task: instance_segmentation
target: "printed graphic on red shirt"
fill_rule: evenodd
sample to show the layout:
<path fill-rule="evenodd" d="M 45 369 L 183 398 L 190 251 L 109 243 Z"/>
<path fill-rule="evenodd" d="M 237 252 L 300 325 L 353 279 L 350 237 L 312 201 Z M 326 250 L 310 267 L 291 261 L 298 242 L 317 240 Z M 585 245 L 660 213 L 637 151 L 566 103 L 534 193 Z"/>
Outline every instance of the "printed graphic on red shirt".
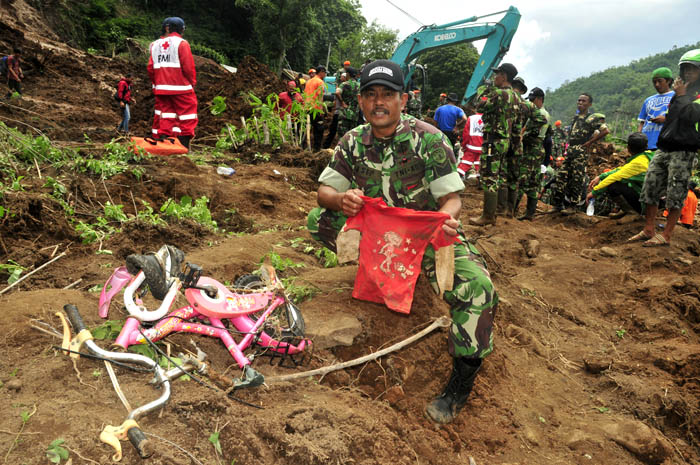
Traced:
<path fill-rule="evenodd" d="M 421 269 L 421 263 L 426 247 L 430 244 L 436 249 L 457 242 L 457 238 L 446 234 L 441 227 L 445 220 L 450 218 L 449 214 L 440 212 L 422 211 L 387 206 L 383 199 L 362 197 L 365 203 L 359 214 L 347 220 L 345 229 L 358 229 L 362 234 L 360 245 L 359 265 L 352 294 L 354 298 L 385 304 L 388 308 L 406 314 L 410 312 L 416 282 Z"/>

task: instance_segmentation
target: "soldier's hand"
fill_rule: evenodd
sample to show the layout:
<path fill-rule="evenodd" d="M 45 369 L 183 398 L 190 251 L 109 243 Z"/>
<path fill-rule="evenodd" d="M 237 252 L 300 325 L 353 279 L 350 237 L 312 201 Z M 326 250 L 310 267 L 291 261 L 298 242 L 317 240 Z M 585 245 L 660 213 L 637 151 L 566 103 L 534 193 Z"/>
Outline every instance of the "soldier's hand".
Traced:
<path fill-rule="evenodd" d="M 460 224 L 459 221 L 451 217 L 450 219 L 445 220 L 445 221 L 442 226 L 443 231 L 448 235 L 451 236 L 456 236 L 458 232 L 457 230 Z"/>
<path fill-rule="evenodd" d="M 341 200 L 342 213 L 348 217 L 354 216 L 358 214 L 362 207 L 364 202 L 360 196 L 364 195 L 360 189 L 352 189 L 343 193 L 343 196 Z"/>

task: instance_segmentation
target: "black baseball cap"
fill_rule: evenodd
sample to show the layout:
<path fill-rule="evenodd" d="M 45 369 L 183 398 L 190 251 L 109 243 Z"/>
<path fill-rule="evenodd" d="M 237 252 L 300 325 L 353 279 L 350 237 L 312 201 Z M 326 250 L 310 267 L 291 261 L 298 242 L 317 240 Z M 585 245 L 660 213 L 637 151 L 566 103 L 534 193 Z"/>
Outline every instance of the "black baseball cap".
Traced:
<path fill-rule="evenodd" d="M 447 96 L 447 100 L 453 102 L 458 102 L 458 98 L 456 94 L 454 93 L 449 93 Z"/>
<path fill-rule="evenodd" d="M 404 85 L 404 81 L 403 74 L 398 64 L 389 60 L 376 60 L 366 65 L 362 71 L 360 79 L 361 84 L 360 91 L 372 85 L 382 85 L 387 87 L 396 91 L 403 91 Z"/>
<path fill-rule="evenodd" d="M 352 77 L 356 77 L 358 73 L 357 74 L 357 70 L 353 67 L 351 67 L 349 66 L 346 70 L 348 76 Z"/>
<path fill-rule="evenodd" d="M 533 100 L 536 98 L 540 97 L 544 98 L 545 97 L 545 93 L 544 92 L 541 88 L 537 87 L 536 87 L 532 89 L 527 97 L 528 100 Z"/>
<path fill-rule="evenodd" d="M 326 70 L 325 66 L 321 65 L 320 65 L 315 68 L 317 73 L 324 72 L 326 72 Z"/>
<path fill-rule="evenodd" d="M 523 78 L 521 77 L 515 77 L 511 82 L 514 88 L 515 86 L 519 87 L 522 91 L 523 93 L 527 92 L 528 88 Z"/>
<path fill-rule="evenodd" d="M 499 67 L 495 68 L 491 68 L 492 71 L 498 72 L 502 72 L 506 75 L 509 82 L 511 82 L 517 76 L 518 72 L 517 68 L 513 64 L 507 63 L 502 63 Z"/>

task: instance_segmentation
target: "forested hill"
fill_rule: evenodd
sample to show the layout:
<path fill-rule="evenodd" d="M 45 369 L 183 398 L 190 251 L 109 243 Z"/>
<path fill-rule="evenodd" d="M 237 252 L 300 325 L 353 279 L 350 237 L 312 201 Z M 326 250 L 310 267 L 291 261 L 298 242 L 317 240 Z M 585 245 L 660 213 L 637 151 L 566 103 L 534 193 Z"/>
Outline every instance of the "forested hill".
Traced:
<path fill-rule="evenodd" d="M 656 92 L 651 82 L 651 73 L 654 69 L 664 66 L 668 67 L 674 72 L 674 77 L 678 75 L 678 62 L 683 53 L 691 49 L 700 48 L 700 43 L 674 48 L 669 51 L 633 61 L 629 65 L 614 67 L 565 83 L 556 90 L 548 90 L 545 105 L 554 120 L 560 119 L 567 126 L 575 113 L 577 97 L 584 92 L 591 94 L 594 98 L 593 111 L 604 113 L 616 136 L 623 137 L 637 126 L 636 119 L 644 99 Z"/>
<path fill-rule="evenodd" d="M 191 44 L 195 54 L 208 57 L 224 64 L 236 65 L 248 54 L 277 70 L 288 67 L 301 71 L 320 64 L 328 64 L 331 75 L 346 59 L 359 67 L 364 60 L 371 58 L 388 58 L 396 46 L 398 32 L 374 23 L 368 23 L 361 13 L 359 0 L 207 0 L 61 0 L 25 0 L 42 14 L 49 28 L 64 42 L 95 54 L 129 58 L 135 42 L 145 47 L 160 34 L 162 20 L 169 16 L 181 16 L 186 22 L 185 37 Z"/>

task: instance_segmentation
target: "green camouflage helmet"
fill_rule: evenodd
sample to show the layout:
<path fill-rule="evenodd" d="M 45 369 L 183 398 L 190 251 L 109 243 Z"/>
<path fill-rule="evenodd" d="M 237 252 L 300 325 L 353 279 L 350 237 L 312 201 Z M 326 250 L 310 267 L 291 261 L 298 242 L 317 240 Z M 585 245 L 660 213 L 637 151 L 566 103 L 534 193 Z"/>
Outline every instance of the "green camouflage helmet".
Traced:
<path fill-rule="evenodd" d="M 695 49 L 687 52 L 682 55 L 679 62 L 679 66 L 683 64 L 691 64 L 700 67 L 700 49 Z"/>

